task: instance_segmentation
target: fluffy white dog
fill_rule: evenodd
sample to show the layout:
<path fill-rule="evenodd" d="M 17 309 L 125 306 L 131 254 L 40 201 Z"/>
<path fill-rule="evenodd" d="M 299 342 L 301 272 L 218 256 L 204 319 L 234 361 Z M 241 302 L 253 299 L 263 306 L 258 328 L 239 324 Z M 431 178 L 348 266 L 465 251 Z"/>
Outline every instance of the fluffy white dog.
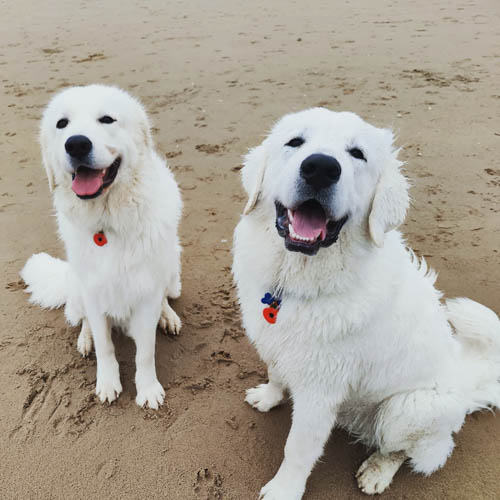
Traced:
<path fill-rule="evenodd" d="M 355 115 L 316 108 L 283 117 L 266 139 L 247 155 L 241 177 L 250 199 L 234 236 L 234 273 L 247 334 L 268 366 L 269 382 L 247 391 L 246 402 L 264 413 L 282 402 L 287 390 L 293 402 L 293 422 L 285 447 L 284 460 L 276 475 L 259 493 L 266 500 L 296 500 L 302 498 L 309 475 L 334 425 L 342 426 L 375 451 L 361 466 L 357 474 L 359 488 L 367 494 L 382 493 L 389 485 L 400 465 L 408 458 L 413 470 L 428 475 L 443 465 L 454 448 L 452 435 L 460 429 L 467 414 L 485 407 L 500 405 L 500 321 L 493 311 L 464 297 L 440 303 L 441 295 L 434 287 L 436 275 L 408 249 L 396 227 L 403 222 L 409 203 L 407 182 L 401 171 L 391 131 L 373 127 Z"/>
<path fill-rule="evenodd" d="M 180 295 L 180 247 L 177 232 L 182 206 L 179 190 L 171 172 L 154 150 L 148 118 L 140 103 L 122 90 L 111 86 L 92 85 L 67 89 L 55 96 L 46 109 L 42 118 L 40 138 L 43 160 L 53 198 L 60 236 L 65 246 L 68 261 L 56 259 L 44 253 L 36 254 L 29 259 L 21 273 L 31 295 L 31 301 L 47 308 L 55 308 L 65 304 L 65 315 L 71 325 L 81 324 L 77 350 L 86 357 L 94 342 L 97 361 L 96 393 L 102 402 L 115 400 L 122 390 L 118 366 L 111 337 L 111 326 L 120 326 L 136 342 L 136 404 L 156 409 L 163 403 L 165 393 L 157 378 L 155 364 L 155 338 L 157 323 L 177 335 L 182 323 L 167 301 Z"/>

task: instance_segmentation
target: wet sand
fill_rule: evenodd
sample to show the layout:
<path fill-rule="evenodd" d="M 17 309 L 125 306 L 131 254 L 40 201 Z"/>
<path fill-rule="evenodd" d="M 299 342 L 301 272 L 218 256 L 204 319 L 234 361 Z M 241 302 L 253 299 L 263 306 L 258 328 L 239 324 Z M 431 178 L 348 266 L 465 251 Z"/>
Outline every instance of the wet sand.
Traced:
<path fill-rule="evenodd" d="M 1 94 L 0 243 L 0 490 L 1 498 L 86 499 L 90 498 L 253 499 L 279 467 L 292 413 L 289 404 L 262 415 L 243 403 L 244 390 L 265 380 L 266 371 L 242 331 L 230 273 L 232 232 L 246 200 L 238 181 L 241 157 L 283 113 L 318 105 L 355 112 L 377 125 L 394 127 L 412 184 L 413 204 L 404 229 L 411 245 L 439 271 L 438 286 L 449 296 L 466 295 L 500 312 L 499 222 L 500 162 L 500 6 L 496 0 L 351 2 L 312 1 L 307 4 L 292 1 L 110 2 L 3 2 L 0 47 Z M 157 148 L 164 153 L 182 188 L 185 210 L 181 228 L 183 247 L 183 296 L 173 304 L 185 323 L 180 338 L 157 335 L 158 377 L 167 390 L 167 402 L 159 412 L 139 409 L 135 404 L 133 345 L 129 338 L 114 336 L 124 390 L 116 404 L 102 406 L 93 395 L 96 359 L 82 360 L 76 350 L 77 329 L 66 326 L 62 311 L 45 311 L 29 305 L 17 273 L 31 254 L 42 250 L 61 257 L 63 248 L 56 236 L 50 198 L 37 143 L 37 126 L 43 108 L 53 93 L 64 86 L 94 82 L 115 83 L 141 98 L 153 120 Z M 425 479 L 403 467 L 384 499 L 499 499 L 500 420 L 488 412 L 469 416 L 446 468 Z M 322 460 L 309 479 L 305 500 L 362 498 L 353 475 L 368 451 L 340 431 L 333 432 Z"/>

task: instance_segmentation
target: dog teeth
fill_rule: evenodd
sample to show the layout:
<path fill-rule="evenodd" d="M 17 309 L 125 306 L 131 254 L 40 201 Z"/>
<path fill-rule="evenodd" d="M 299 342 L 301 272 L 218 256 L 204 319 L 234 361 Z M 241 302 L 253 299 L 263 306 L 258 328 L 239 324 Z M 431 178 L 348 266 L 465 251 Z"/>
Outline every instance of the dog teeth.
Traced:
<path fill-rule="evenodd" d="M 295 240 L 303 241 L 306 242 L 311 243 L 315 241 L 315 240 L 316 239 L 303 237 L 299 235 L 294 231 L 292 226 L 290 224 L 289 228 L 289 232 L 291 237 Z"/>
<path fill-rule="evenodd" d="M 287 209 L 288 218 L 291 224 L 293 221 L 293 214 L 291 210 L 289 209 Z"/>

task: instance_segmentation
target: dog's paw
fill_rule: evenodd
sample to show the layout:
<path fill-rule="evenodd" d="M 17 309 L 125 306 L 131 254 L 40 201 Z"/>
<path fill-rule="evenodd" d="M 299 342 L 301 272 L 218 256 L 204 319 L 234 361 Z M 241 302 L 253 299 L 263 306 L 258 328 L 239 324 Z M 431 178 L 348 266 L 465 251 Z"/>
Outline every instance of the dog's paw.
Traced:
<path fill-rule="evenodd" d="M 358 486 L 362 492 L 369 495 L 380 494 L 389 486 L 392 480 L 393 475 L 386 476 L 381 468 L 376 464 L 370 463 L 366 460 L 359 469 L 356 475 Z"/>
<path fill-rule="evenodd" d="M 182 324 L 180 319 L 176 312 L 172 309 L 168 303 L 166 298 L 163 303 L 159 323 L 161 329 L 174 335 L 179 335 Z"/>
<path fill-rule="evenodd" d="M 395 474 L 404 460 L 404 456 L 398 453 L 388 455 L 384 456 L 377 452 L 375 452 L 367 459 L 361 465 L 356 474 L 357 482 L 358 486 L 362 492 L 369 495 L 380 494 L 386 490 L 390 485 Z"/>
<path fill-rule="evenodd" d="M 248 389 L 246 393 L 245 401 L 253 407 L 262 412 L 267 412 L 274 407 L 280 404 L 283 400 L 283 392 L 280 387 L 271 383 L 266 384 L 262 384 L 254 388 Z"/>
<path fill-rule="evenodd" d="M 290 482 L 281 480 L 276 476 L 272 480 L 265 485 L 260 491 L 259 500 L 301 500 L 303 495 L 304 488 L 298 488 Z"/>
<path fill-rule="evenodd" d="M 137 388 L 136 402 L 141 408 L 146 406 L 152 409 L 156 410 L 164 403 L 165 392 L 163 388 L 157 380 L 145 387 Z"/>
<path fill-rule="evenodd" d="M 77 350 L 83 357 L 87 357 L 90 353 L 92 349 L 93 343 L 91 331 L 88 325 L 87 325 L 85 321 L 82 325 L 80 333 L 78 337 L 77 344 Z"/>
<path fill-rule="evenodd" d="M 107 377 L 102 375 L 97 377 L 96 390 L 96 394 L 99 398 L 102 403 L 104 403 L 107 401 L 110 403 L 114 401 L 118 397 L 122 391 L 122 386 L 120 382 L 119 376 L 120 375 L 116 376 Z"/>

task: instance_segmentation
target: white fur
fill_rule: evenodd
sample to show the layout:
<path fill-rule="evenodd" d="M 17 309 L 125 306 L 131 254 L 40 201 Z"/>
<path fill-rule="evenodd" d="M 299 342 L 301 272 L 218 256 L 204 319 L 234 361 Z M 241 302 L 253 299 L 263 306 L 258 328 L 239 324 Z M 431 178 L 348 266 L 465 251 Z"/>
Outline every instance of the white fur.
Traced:
<path fill-rule="evenodd" d="M 177 334 L 180 328 L 180 320 L 168 303 L 168 297 L 177 298 L 180 294 L 180 247 L 177 232 L 182 206 L 179 190 L 171 172 L 154 150 L 147 116 L 139 102 L 119 88 L 99 85 L 66 89 L 55 96 L 46 109 L 42 120 L 40 138 L 43 159 L 53 197 L 60 236 L 65 246 L 67 261 L 52 258 L 46 254 L 35 254 L 29 259 L 21 273 L 32 295 L 31 301 L 49 309 L 65 305 L 65 315 L 72 325 L 83 323 L 77 349 L 85 356 L 90 352 L 93 337 L 97 360 L 97 375 L 96 392 L 102 401 L 113 401 L 122 390 L 111 334 L 111 325 L 119 325 L 137 344 L 136 367 L 137 404 L 157 409 L 163 402 L 164 392 L 157 379 L 154 359 L 156 327 L 158 323 Z M 102 168 L 111 164 L 118 155 L 123 161 L 114 182 L 98 198 L 82 200 L 71 190 L 71 166 L 63 144 L 71 135 L 85 135 L 93 142 L 94 162 Z M 92 235 L 103 230 L 109 243 L 97 247 Z M 70 119 L 66 128 L 58 129 L 55 125 L 61 117 Z M 105 114 L 117 120 L 111 124 L 103 124 L 98 121 Z"/>
<path fill-rule="evenodd" d="M 317 108 L 286 116 L 280 120 L 262 144 L 248 153 L 242 173 L 243 183 L 251 201 L 234 233 L 234 270 L 246 333 L 269 368 L 269 384 L 248 391 L 246 401 L 263 412 L 282 401 L 285 389 L 293 400 L 293 422 L 285 448 L 284 461 L 274 478 L 261 491 L 261 498 L 295 500 L 302 498 L 308 477 L 334 425 L 348 429 L 357 439 L 378 450 L 375 456 L 359 470 L 359 486 L 367 493 L 381 493 L 390 483 L 403 458 L 408 458 L 414 470 L 428 475 L 443 465 L 454 447 L 452 435 L 461 428 L 466 414 L 482 408 L 500 405 L 500 322 L 494 312 L 466 298 L 441 304 L 441 293 L 434 288 L 436 274 L 406 249 L 404 239 L 395 228 L 403 222 L 408 205 L 408 183 L 400 171 L 391 131 L 374 128 L 352 113 L 337 113 Z M 337 242 L 313 256 L 287 251 L 275 228 L 275 199 L 289 208 L 294 203 L 300 164 L 312 152 L 334 155 L 343 169 L 330 207 L 337 219 L 349 215 Z M 282 290 L 282 304 L 275 324 L 269 324 L 263 319 L 261 297 L 274 290 Z M 367 163 L 351 157 L 346 150 L 355 146 L 364 149 Z M 301 134 L 307 141 L 299 148 L 283 147 L 289 140 Z"/>
<path fill-rule="evenodd" d="M 65 304 L 68 298 L 67 284 L 69 277 L 69 267 L 68 262 L 59 259 L 42 252 L 31 256 L 21 272 L 21 276 L 27 285 L 26 292 L 31 293 L 30 302 L 48 309 L 58 308 Z"/>

